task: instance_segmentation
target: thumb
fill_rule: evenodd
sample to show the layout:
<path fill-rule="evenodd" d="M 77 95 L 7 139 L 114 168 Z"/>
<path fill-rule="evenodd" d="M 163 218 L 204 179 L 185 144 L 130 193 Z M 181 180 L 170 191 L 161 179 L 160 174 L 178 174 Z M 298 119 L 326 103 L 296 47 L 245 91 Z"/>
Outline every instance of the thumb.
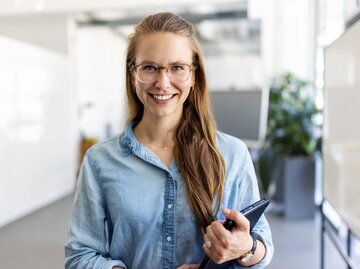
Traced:
<path fill-rule="evenodd" d="M 247 218 L 242 214 L 238 211 L 233 209 L 224 208 L 222 211 L 224 216 L 229 219 L 234 221 L 235 222 L 237 227 L 241 229 L 243 229 L 249 227 L 249 222 Z"/>
<path fill-rule="evenodd" d="M 231 213 L 232 210 L 228 208 L 223 208 L 222 211 L 224 215 L 224 216 L 228 218 Z"/>
<path fill-rule="evenodd" d="M 223 208 L 222 211 L 224 216 L 229 219 L 236 221 L 236 218 L 238 218 L 240 214 L 237 210 L 227 208 Z"/>

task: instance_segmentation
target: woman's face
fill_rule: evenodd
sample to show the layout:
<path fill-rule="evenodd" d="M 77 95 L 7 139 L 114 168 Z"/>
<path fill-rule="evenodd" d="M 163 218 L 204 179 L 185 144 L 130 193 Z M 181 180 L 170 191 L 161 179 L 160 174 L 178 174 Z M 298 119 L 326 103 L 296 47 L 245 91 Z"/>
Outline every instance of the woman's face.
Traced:
<path fill-rule="evenodd" d="M 182 114 L 183 105 L 189 94 L 191 86 L 193 86 L 195 76 L 192 69 L 188 78 L 186 81 L 170 80 L 165 69 L 160 69 L 160 73 L 155 72 L 149 75 L 156 81 L 146 83 L 139 80 L 137 76 L 133 72 L 133 82 L 138 97 L 144 105 L 144 113 L 143 118 L 154 118 L 158 119 L 162 117 L 166 117 L 171 120 L 178 121 Z M 142 36 L 138 42 L 136 50 L 136 66 L 141 65 L 137 70 L 139 76 L 139 69 L 143 72 L 150 72 L 157 67 L 166 67 L 171 66 L 171 72 L 176 73 L 178 68 L 183 64 L 192 65 L 193 55 L 188 38 L 183 36 L 171 33 L 153 33 Z"/>

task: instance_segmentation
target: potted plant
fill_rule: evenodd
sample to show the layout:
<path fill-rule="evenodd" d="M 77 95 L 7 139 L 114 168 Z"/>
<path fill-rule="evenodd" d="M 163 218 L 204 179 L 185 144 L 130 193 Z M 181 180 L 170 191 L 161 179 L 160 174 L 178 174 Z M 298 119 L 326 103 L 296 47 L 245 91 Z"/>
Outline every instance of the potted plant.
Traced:
<path fill-rule="evenodd" d="M 273 193 L 273 199 L 283 205 L 285 217 L 294 218 L 309 217 L 313 215 L 315 210 L 314 196 L 315 176 L 315 157 L 320 148 L 320 126 L 316 119 L 321 115 L 319 109 L 315 106 L 314 89 L 309 82 L 300 79 L 291 73 L 285 73 L 275 79 L 270 89 L 269 96 L 269 104 L 267 134 L 264 147 L 262 149 L 258 163 L 258 173 L 265 190 L 269 185 L 275 186 Z"/>

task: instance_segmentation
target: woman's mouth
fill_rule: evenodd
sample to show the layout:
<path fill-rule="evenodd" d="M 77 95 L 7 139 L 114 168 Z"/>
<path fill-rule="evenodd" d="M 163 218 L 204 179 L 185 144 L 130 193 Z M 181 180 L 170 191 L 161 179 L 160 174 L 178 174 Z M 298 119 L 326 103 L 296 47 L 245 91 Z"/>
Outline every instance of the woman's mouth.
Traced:
<path fill-rule="evenodd" d="M 174 95 L 175 97 L 175 94 L 161 95 L 154 94 L 150 94 L 154 99 L 162 101 L 165 101 L 171 99 Z"/>

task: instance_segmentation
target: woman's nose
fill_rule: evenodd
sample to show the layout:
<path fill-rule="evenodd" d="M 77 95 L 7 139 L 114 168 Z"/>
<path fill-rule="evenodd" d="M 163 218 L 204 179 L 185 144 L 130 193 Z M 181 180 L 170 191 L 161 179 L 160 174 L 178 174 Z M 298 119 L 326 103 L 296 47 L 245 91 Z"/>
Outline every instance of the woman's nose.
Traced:
<path fill-rule="evenodd" d="M 157 77 L 157 79 L 155 83 L 155 86 L 161 89 L 166 89 L 170 87 L 170 83 L 171 84 L 166 72 L 166 69 L 161 69 Z"/>

